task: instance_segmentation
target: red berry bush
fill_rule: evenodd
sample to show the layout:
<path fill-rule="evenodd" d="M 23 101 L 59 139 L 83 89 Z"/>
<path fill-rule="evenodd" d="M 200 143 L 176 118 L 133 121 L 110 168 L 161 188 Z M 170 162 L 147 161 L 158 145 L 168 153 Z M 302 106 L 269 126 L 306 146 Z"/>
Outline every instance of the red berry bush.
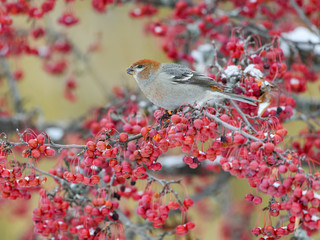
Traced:
<path fill-rule="evenodd" d="M 193 239 L 206 233 L 198 219 L 188 212 L 193 209 L 205 215 L 215 216 L 207 197 L 222 195 L 219 209 L 224 216 L 221 222 L 221 238 L 226 239 L 279 239 L 283 238 L 307 239 L 318 232 L 320 225 L 320 176 L 319 172 L 320 154 L 320 93 L 314 101 L 304 94 L 308 89 L 308 83 L 319 81 L 320 51 L 320 0 L 270 1 L 266 0 L 194 1 L 135 1 L 127 19 L 149 17 L 145 32 L 161 39 L 162 49 L 172 61 L 183 63 L 198 71 L 206 74 L 230 92 L 259 100 L 257 106 L 231 100 L 208 107 L 186 106 L 171 112 L 156 108 L 137 92 L 123 88 L 115 88 L 112 100 L 107 106 L 99 106 L 79 124 L 63 129 L 60 137 L 49 135 L 53 128 L 59 129 L 59 125 L 47 128 L 28 121 L 31 113 L 26 110 L 17 86 L 24 78 L 23 69 L 14 69 L 10 61 L 25 55 L 32 55 L 42 60 L 43 70 L 52 75 L 63 74 L 73 68 L 72 56 L 82 56 L 75 42 L 70 42 L 67 30 L 87 19 L 73 8 L 74 0 L 65 0 L 65 9 L 55 21 L 64 28 L 60 31 L 49 28 L 42 20 L 56 8 L 56 0 L 31 1 L 23 0 L 12 1 L 3 0 L 1 4 L 0 29 L 0 51 L 1 77 L 10 87 L 9 101 L 13 104 L 3 103 L 5 111 L 1 111 L 0 168 L 0 191 L 2 199 L 29 201 L 33 192 L 40 196 L 38 206 L 32 213 L 33 229 L 29 235 L 30 239 L 36 239 L 40 236 L 50 239 L 136 239 L 164 239 L 168 238 Z M 242 193 L 243 201 L 232 200 L 232 193 L 225 187 L 232 178 L 245 179 L 252 191 Z M 92 0 L 91 5 L 96 14 L 102 14 L 130 1 Z M 285 123 L 303 119 L 307 127 L 297 136 L 286 137 L 288 133 Z M 76 101 L 76 79 L 72 76 L 67 79 L 64 94 L 67 100 Z M 31 27 L 22 31 L 15 23 L 17 16 L 33 22 Z M 54 159 L 56 165 L 47 171 L 39 168 L 39 162 L 48 158 Z M 169 8 L 166 18 L 160 18 L 157 14 L 161 8 Z M 47 45 L 39 47 L 33 42 L 42 38 Z M 252 230 L 250 222 L 254 217 L 258 224 Z M 184 155 L 180 157 L 171 157 L 174 151 Z M 45 184 L 49 178 L 52 184 Z"/>

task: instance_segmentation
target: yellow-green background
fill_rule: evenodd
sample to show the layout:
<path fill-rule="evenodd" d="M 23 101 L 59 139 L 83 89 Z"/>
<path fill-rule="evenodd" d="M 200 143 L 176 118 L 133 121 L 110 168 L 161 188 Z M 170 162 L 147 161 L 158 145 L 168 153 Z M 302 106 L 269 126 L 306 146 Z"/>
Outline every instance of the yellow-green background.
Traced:
<path fill-rule="evenodd" d="M 56 25 L 56 20 L 65 8 L 64 1 L 57 1 L 58 5 L 54 12 L 50 14 L 46 21 L 51 23 L 55 29 L 63 29 L 77 46 L 84 52 L 88 45 L 94 41 L 97 32 L 101 32 L 101 45 L 99 51 L 89 55 L 89 66 L 78 60 L 71 58 L 76 67 L 75 70 L 80 71 L 79 75 L 76 75 L 78 87 L 76 93 L 78 100 L 72 104 L 63 97 L 66 75 L 53 76 L 44 72 L 42 68 L 42 61 L 35 57 L 26 57 L 9 61 L 16 68 L 22 67 L 25 71 L 25 77 L 19 84 L 19 89 L 23 97 L 25 107 L 29 110 L 39 106 L 42 110 L 45 121 L 68 121 L 86 113 L 92 107 L 106 104 L 106 97 L 113 85 L 125 85 L 136 86 L 134 80 L 126 74 L 125 69 L 133 62 L 139 59 L 148 58 L 164 61 L 169 61 L 161 50 L 160 41 L 152 36 L 144 34 L 144 24 L 151 19 L 133 19 L 128 16 L 128 11 L 134 7 L 128 4 L 121 6 L 110 6 L 106 14 L 98 14 L 91 8 L 90 1 L 77 1 L 73 8 L 76 16 L 80 18 L 80 24 L 70 28 L 66 28 Z M 32 209 L 37 206 L 36 195 L 29 204 L 27 217 L 21 218 L 10 214 L 13 208 L 16 208 L 15 204 L 22 204 L 18 201 L 0 201 L 0 209 L 1 213 L 0 224 L 1 239 L 19 239 L 28 227 L 32 226 Z M 209 221 L 203 221 L 199 224 L 201 229 L 206 232 L 202 239 L 219 239 L 219 218 L 213 215 Z M 250 190 L 245 180 L 232 180 L 231 190 L 238 199 L 242 199 Z M 303 122 L 288 125 L 291 136 L 298 134 L 299 129 L 303 127 Z M 14 20 L 22 27 L 30 26 L 30 22 L 26 24 L 25 17 L 18 17 Z M 5 83 L 0 90 L 2 94 L 7 91 Z M 317 87 L 312 87 L 313 91 L 312 95 L 318 95 Z M 164 16 L 170 10 L 161 10 L 160 14 Z M 98 79 L 102 82 L 103 88 L 93 80 Z M 42 45 L 41 39 L 34 44 Z M 88 67 L 92 69 L 93 74 L 88 71 Z"/>

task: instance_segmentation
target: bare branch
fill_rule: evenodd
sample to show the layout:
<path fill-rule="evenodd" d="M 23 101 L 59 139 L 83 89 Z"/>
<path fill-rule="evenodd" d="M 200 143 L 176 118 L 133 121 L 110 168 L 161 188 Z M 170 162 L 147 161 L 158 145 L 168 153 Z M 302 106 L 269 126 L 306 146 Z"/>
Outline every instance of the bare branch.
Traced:
<path fill-rule="evenodd" d="M 115 211 L 119 214 L 119 219 L 122 223 L 125 226 L 129 229 L 131 230 L 138 236 L 142 239 L 145 240 L 153 240 L 154 238 L 147 234 L 146 231 L 148 230 L 148 226 L 139 226 L 135 224 L 128 218 L 121 212 L 123 211 L 117 210 Z"/>
<path fill-rule="evenodd" d="M 290 2 L 291 6 L 295 9 L 300 18 L 307 26 L 309 28 L 320 38 L 320 32 L 318 28 L 314 25 L 312 23 L 307 17 L 303 11 L 297 4 L 295 0 L 290 0 Z"/>
<path fill-rule="evenodd" d="M 10 70 L 10 67 L 8 62 L 6 58 L 2 57 L 0 57 L 0 63 L 2 68 L 3 74 L 7 79 L 10 87 L 10 90 L 11 92 L 14 105 L 14 108 L 17 113 L 24 113 L 24 110 L 22 106 L 22 98 L 19 91 L 16 80 L 15 79 Z"/>
<path fill-rule="evenodd" d="M 231 103 L 236 110 L 241 116 L 242 118 L 245 122 L 249 128 L 250 129 L 254 131 L 256 133 L 257 131 L 251 124 L 248 120 L 244 113 L 242 111 L 236 103 L 232 100 L 230 100 Z"/>
<path fill-rule="evenodd" d="M 204 114 L 209 118 L 214 120 L 218 123 L 219 123 L 226 128 L 234 132 L 239 132 L 244 136 L 249 139 L 259 142 L 262 142 L 262 140 L 246 132 L 223 121 L 214 115 L 211 114 L 207 112 Z"/>

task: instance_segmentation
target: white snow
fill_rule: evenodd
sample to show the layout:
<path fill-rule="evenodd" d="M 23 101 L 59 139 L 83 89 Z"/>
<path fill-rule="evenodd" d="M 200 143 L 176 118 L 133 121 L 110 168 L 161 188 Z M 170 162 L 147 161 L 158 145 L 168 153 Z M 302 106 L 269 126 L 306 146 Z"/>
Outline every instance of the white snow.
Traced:
<path fill-rule="evenodd" d="M 94 228 L 90 228 L 89 231 L 90 235 L 94 235 L 95 231 L 95 229 Z"/>
<path fill-rule="evenodd" d="M 59 140 L 63 137 L 64 133 L 63 129 L 58 127 L 50 127 L 45 130 L 48 135 L 51 139 L 55 141 Z"/>
<path fill-rule="evenodd" d="M 230 65 L 224 70 L 224 74 L 223 72 L 222 77 L 229 78 L 233 76 L 237 76 L 241 74 L 241 70 L 238 66 L 234 65 Z"/>
<path fill-rule="evenodd" d="M 273 182 L 273 186 L 277 188 L 281 185 L 280 184 L 279 182 L 275 182 L 274 184 Z"/>
<path fill-rule="evenodd" d="M 253 64 L 248 65 L 245 69 L 244 72 L 244 73 L 248 74 L 253 77 L 259 79 L 263 78 L 263 74 L 259 69 L 255 68 L 255 65 Z"/>
<path fill-rule="evenodd" d="M 47 46 L 41 46 L 39 47 L 38 48 L 38 53 L 40 57 L 47 57 L 49 55 L 50 51 L 49 47 Z"/>
<path fill-rule="evenodd" d="M 185 166 L 185 164 L 182 160 L 185 155 L 184 155 L 180 154 L 182 155 L 178 155 L 164 156 L 159 158 L 159 162 L 160 162 L 162 166 L 169 168 L 181 167 Z"/>
<path fill-rule="evenodd" d="M 159 26 L 158 26 L 154 28 L 154 32 L 159 33 L 161 32 L 163 28 Z"/>
<path fill-rule="evenodd" d="M 295 78 L 291 78 L 290 81 L 291 86 L 292 85 L 298 84 L 301 82 L 299 80 Z"/>
<path fill-rule="evenodd" d="M 137 15 L 140 15 L 141 13 L 141 9 L 139 8 L 137 8 L 133 10 L 133 13 Z"/>
<path fill-rule="evenodd" d="M 0 55 L 3 56 L 4 56 L 8 53 L 9 49 L 8 45 L 3 46 L 0 50 Z"/>
<path fill-rule="evenodd" d="M 300 48 L 307 51 L 312 51 L 313 49 L 312 49 L 314 45 L 309 42 L 316 44 L 314 48 L 314 53 L 314 54 L 319 55 L 320 55 L 320 38 L 315 34 L 308 29 L 300 26 L 300 27 L 295 28 L 292 32 L 282 33 L 282 36 L 287 39 L 294 42 L 297 42 L 299 48 Z M 289 46 L 285 41 L 281 41 L 281 42 L 280 46 L 286 56 L 289 54 Z"/>
<path fill-rule="evenodd" d="M 212 44 L 210 44 L 206 43 L 206 44 L 199 45 L 197 49 L 192 51 L 191 54 L 191 55 L 195 61 L 195 62 L 194 66 L 196 71 L 200 73 L 204 73 L 205 72 L 207 67 L 212 64 L 213 57 L 213 53 L 214 49 Z"/>

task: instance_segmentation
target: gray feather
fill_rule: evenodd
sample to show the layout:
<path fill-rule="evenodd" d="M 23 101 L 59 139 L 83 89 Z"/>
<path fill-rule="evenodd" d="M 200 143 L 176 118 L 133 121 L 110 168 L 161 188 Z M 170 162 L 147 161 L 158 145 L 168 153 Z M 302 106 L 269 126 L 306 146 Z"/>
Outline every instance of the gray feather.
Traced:
<path fill-rule="evenodd" d="M 251 105 L 257 106 L 256 105 L 256 103 L 260 102 L 260 100 L 255 99 L 241 95 L 230 93 L 223 93 L 231 99 L 234 100 L 250 104 Z"/>
<path fill-rule="evenodd" d="M 223 89 L 226 87 L 219 83 L 215 82 L 215 80 L 202 74 L 196 72 L 191 70 L 187 67 L 183 65 L 179 64 L 171 63 L 163 63 L 162 66 L 162 70 L 168 75 L 172 76 L 173 83 L 180 84 L 195 85 L 199 87 L 203 87 L 205 91 L 206 90 L 211 90 L 210 87 L 215 86 Z M 220 94 L 217 90 L 216 95 L 220 95 L 225 98 L 234 100 L 247 103 L 256 106 L 256 103 L 261 101 L 252 98 L 236 94 L 224 92 Z"/>
<path fill-rule="evenodd" d="M 191 70 L 187 67 L 183 65 L 179 64 L 171 63 L 166 63 L 162 65 L 162 70 L 166 72 L 168 74 L 174 76 L 172 81 L 181 84 L 191 84 L 201 86 L 205 88 L 213 86 L 222 87 L 224 87 L 222 85 L 216 82 L 211 78 L 204 75 Z"/>

